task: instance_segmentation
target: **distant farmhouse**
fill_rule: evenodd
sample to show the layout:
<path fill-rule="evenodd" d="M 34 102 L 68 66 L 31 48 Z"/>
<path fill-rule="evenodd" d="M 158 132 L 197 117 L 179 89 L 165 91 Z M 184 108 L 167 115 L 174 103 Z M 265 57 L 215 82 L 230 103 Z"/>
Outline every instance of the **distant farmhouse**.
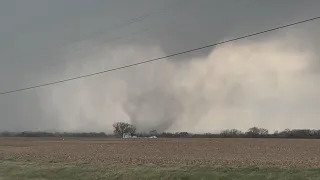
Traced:
<path fill-rule="evenodd" d="M 137 138 L 137 136 L 133 133 L 124 133 L 123 136 L 123 138 Z"/>
<path fill-rule="evenodd" d="M 138 138 L 136 134 L 132 133 L 124 133 L 122 138 L 127 139 L 131 139 Z M 155 139 L 158 137 L 156 136 L 152 136 L 148 137 L 144 137 L 147 138 Z"/>

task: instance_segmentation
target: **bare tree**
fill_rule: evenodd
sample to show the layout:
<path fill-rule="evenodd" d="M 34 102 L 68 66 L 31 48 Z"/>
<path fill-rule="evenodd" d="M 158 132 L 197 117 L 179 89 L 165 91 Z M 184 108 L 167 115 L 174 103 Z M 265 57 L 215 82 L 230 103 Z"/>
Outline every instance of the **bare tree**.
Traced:
<path fill-rule="evenodd" d="M 220 132 L 220 135 L 223 137 L 228 137 L 230 134 L 230 130 L 224 130 Z"/>
<path fill-rule="evenodd" d="M 292 131 L 290 129 L 286 129 L 280 132 L 279 133 L 280 136 L 285 137 L 290 137 L 292 135 Z"/>
<path fill-rule="evenodd" d="M 247 135 L 251 137 L 255 137 L 259 136 L 260 132 L 260 129 L 257 127 L 253 127 L 249 129 L 248 132 L 246 132 Z"/>
<path fill-rule="evenodd" d="M 242 132 L 240 130 L 234 129 L 229 129 L 221 131 L 220 135 L 222 135 L 224 137 L 238 137 L 242 135 Z"/>
<path fill-rule="evenodd" d="M 124 134 L 129 133 L 134 134 L 136 131 L 136 127 L 128 123 L 122 122 L 117 122 L 113 124 L 114 132 L 115 135 L 123 137 Z"/>
<path fill-rule="evenodd" d="M 236 136 L 238 136 L 242 134 L 243 133 L 239 130 L 235 129 L 231 129 L 230 131 L 231 135 Z"/>
<path fill-rule="evenodd" d="M 263 128 L 259 128 L 259 134 L 260 136 L 264 136 L 268 135 L 269 131 L 267 129 Z"/>

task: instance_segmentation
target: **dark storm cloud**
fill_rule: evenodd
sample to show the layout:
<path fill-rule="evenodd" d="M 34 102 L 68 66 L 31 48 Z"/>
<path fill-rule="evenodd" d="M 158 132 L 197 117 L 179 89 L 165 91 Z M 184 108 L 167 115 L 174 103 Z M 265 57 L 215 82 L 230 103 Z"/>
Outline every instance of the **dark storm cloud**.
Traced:
<path fill-rule="evenodd" d="M 90 1 L 84 0 L 57 0 L 53 1 L 45 0 L 5 0 L 0 2 L 0 91 L 4 91 L 64 78 L 68 76 L 77 76 L 86 72 L 76 71 L 69 73 L 63 73 L 66 69 L 65 65 L 70 49 L 77 47 L 84 52 L 92 47 L 104 47 L 107 40 L 147 29 L 147 31 L 123 38 L 114 42 L 109 42 L 109 46 L 137 45 L 142 46 L 158 46 L 164 54 L 168 54 L 221 41 L 227 38 L 235 37 L 300 20 L 317 15 L 320 6 L 320 2 L 315 0 L 306 1 L 292 0 L 277 1 L 253 0 L 199 0 L 169 9 L 164 13 L 155 14 L 149 18 L 114 31 L 107 31 L 130 19 L 153 12 L 169 5 L 173 2 L 169 0 L 116 0 L 106 1 L 94 0 Z M 0 130 L 58 129 L 62 127 L 61 114 L 53 113 L 49 116 L 44 110 L 42 101 L 51 102 L 49 93 L 48 95 L 44 88 L 36 90 L 9 95 L 0 97 Z M 315 23 L 308 25 L 298 26 L 297 30 L 301 29 L 300 36 L 307 42 L 305 46 L 309 48 L 317 46 L 319 41 L 318 31 L 319 23 Z M 205 57 L 212 51 L 209 49 L 174 58 L 182 62 L 199 57 Z M 148 91 L 146 96 L 134 97 L 133 102 L 139 101 L 155 103 L 154 107 L 158 105 L 152 94 L 148 96 Z M 171 101 L 172 92 L 163 91 L 159 89 L 157 98 L 163 97 L 164 103 Z M 81 66 L 85 62 L 81 59 L 84 55 L 72 59 L 75 67 Z M 169 104 L 183 112 L 187 110 L 181 109 L 179 99 Z M 162 111 L 158 113 L 169 114 L 168 120 L 176 116 L 175 112 L 167 112 L 161 105 Z M 236 86 L 230 90 L 229 94 L 236 97 L 240 87 Z M 313 59 L 313 71 L 318 72 L 319 61 Z M 86 71 L 87 72 L 108 68 L 109 64 L 105 63 L 105 67 L 94 68 Z M 237 103 L 233 97 L 227 103 Z M 166 125 L 160 123 L 161 129 L 166 129 Z M 139 54 L 140 58 L 152 57 Z M 84 122 L 90 122 L 89 117 Z M 93 62 L 92 58 L 86 61 Z"/>

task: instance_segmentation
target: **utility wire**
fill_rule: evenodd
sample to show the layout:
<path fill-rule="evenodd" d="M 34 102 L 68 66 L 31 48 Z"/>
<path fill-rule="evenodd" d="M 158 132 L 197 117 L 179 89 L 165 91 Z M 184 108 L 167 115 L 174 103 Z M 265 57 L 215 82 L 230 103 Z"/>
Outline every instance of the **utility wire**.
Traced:
<path fill-rule="evenodd" d="M 176 56 L 187 53 L 204 49 L 231 42 L 259 35 L 273 31 L 286 28 L 300 24 L 320 19 L 320 16 L 316 17 L 315 17 L 300 21 L 285 25 L 281 26 L 254 33 L 224 41 L 217 43 L 211 44 L 193 49 L 188 50 L 169 55 L 153 59 L 127 65 L 115 68 L 93 73 L 75 77 L 67 79 L 51 82 L 39 85 L 32 86 L 19 89 L 12 90 L 3 92 L 0 92 L 0 95 L 8 94 L 26 90 L 38 88 L 55 84 L 71 81 L 88 77 L 102 74 L 127 68 L 140 65 L 157 61 Z"/>

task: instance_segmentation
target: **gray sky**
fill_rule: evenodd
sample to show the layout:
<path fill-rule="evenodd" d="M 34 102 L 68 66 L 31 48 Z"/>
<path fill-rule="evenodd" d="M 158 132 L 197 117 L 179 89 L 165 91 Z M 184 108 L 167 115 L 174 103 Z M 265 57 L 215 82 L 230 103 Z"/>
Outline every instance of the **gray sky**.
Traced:
<path fill-rule="evenodd" d="M 0 8 L 0 92 L 66 78 L 105 69 L 119 65 L 181 51 L 270 28 L 319 15 L 320 1 L 314 0 L 280 0 L 189 0 L 183 3 L 171 0 L 64 0 L 1 0 Z M 134 75 L 129 71 L 124 75 L 116 74 L 108 74 L 98 78 L 88 78 L 85 84 L 54 85 L 67 88 L 55 90 L 49 88 L 44 88 L 0 96 L 0 130 L 20 131 L 25 130 L 85 130 L 110 131 L 109 125 L 114 121 L 129 118 L 124 115 L 117 117 L 117 110 L 108 109 L 112 115 L 92 116 L 82 119 L 83 108 L 69 110 L 70 106 L 78 106 L 80 103 L 72 103 L 73 99 L 66 100 L 67 102 L 56 100 L 58 95 L 69 97 L 89 85 L 94 89 L 91 93 L 96 94 L 88 97 L 97 108 L 107 108 L 114 106 L 108 102 L 100 102 L 104 95 L 102 90 L 98 92 L 100 82 L 106 77 L 126 76 L 116 82 L 126 82 L 126 89 L 131 89 L 138 94 L 145 91 L 140 88 L 146 85 L 140 82 L 149 83 L 152 92 L 157 87 L 155 81 L 138 79 L 145 78 L 143 74 L 134 79 Z M 320 39 L 318 35 L 319 22 L 312 23 L 298 26 L 294 28 L 299 34 L 299 44 L 311 49 L 315 48 Z M 139 113 L 153 112 L 148 118 L 154 115 L 162 119 L 162 114 L 173 113 L 162 110 L 170 100 L 162 102 L 162 106 L 155 102 L 177 95 L 165 88 L 170 93 L 163 98 L 158 99 L 151 94 L 152 107 L 156 109 L 143 110 Z M 179 64 L 187 63 L 193 59 L 207 57 L 212 49 L 209 49 L 174 58 Z M 106 50 L 114 56 L 123 56 L 127 53 L 131 55 L 134 60 L 128 60 L 121 57 L 121 62 L 108 62 L 109 55 L 96 55 L 103 52 L 105 47 L 117 50 Z M 115 28 L 127 23 L 130 19 L 158 11 L 166 7 L 166 11 L 153 14 L 142 20 L 116 29 Z M 266 114 L 265 118 L 260 118 L 256 125 L 266 125 L 270 128 L 283 128 L 283 125 L 272 125 Z M 154 77 L 154 80 L 166 87 L 168 76 Z M 274 107 L 277 101 L 270 101 L 271 105 L 264 104 L 262 108 L 272 112 L 278 111 L 268 107 Z M 317 72 L 318 62 L 316 58 L 309 62 L 316 65 L 307 70 Z M 310 120 L 306 126 L 320 128 L 320 124 Z M 318 104 L 318 101 L 311 102 L 309 97 L 305 96 L 301 101 L 311 104 Z M 188 127 L 183 128 L 177 124 L 173 130 L 184 130 L 196 125 L 191 123 Z M 80 120 L 72 122 L 70 126 L 65 126 L 64 122 L 76 117 Z M 153 64 L 142 66 L 140 72 L 144 72 L 146 68 L 155 68 Z M 117 86 L 118 90 L 122 88 L 108 80 L 105 89 L 109 86 Z M 122 51 L 123 46 L 130 47 L 141 54 L 136 56 L 129 47 Z M 65 105 L 64 109 L 74 114 L 65 117 L 65 112 L 60 108 Z M 106 92 L 108 97 L 114 97 L 116 90 Z M 286 106 L 284 111 L 288 114 L 295 110 Z M 179 117 L 187 115 L 185 106 L 183 111 L 179 113 Z M 155 53 L 148 52 L 150 47 L 158 48 Z M 99 114 L 105 110 L 99 110 L 89 112 L 93 114 Z M 168 126 L 159 124 L 164 131 L 173 125 Z M 81 69 L 86 63 L 90 64 L 90 68 Z M 172 121 L 176 116 L 170 116 L 165 121 Z M 170 70 L 152 69 L 161 73 Z M 278 36 L 284 36 L 287 32 L 282 30 Z M 228 127 L 233 128 L 231 124 L 216 127 Z M 125 93 L 128 98 L 141 95 L 129 95 Z M 213 105 L 209 103 L 206 108 L 210 109 Z M 261 38 L 250 39 L 259 42 Z M 83 126 L 74 126 L 72 124 L 83 124 Z M 109 121 L 105 125 L 100 121 Z M 118 36 L 123 38 L 114 41 Z M 186 103 L 179 100 L 180 105 Z M 162 92 L 157 92 L 160 98 Z M 232 113 L 226 109 L 226 114 Z M 315 54 L 319 50 L 312 50 Z M 309 112 L 302 110 L 302 114 Z M 316 119 L 316 115 L 309 119 Z M 84 97 L 80 95 L 73 98 Z M 285 119 L 292 118 L 287 115 Z M 149 126 L 145 128 L 158 128 Z M 210 131 L 210 128 L 202 131 Z M 101 59 L 97 62 L 95 58 Z M 100 60 L 104 59 L 101 65 Z M 249 126 L 256 123 L 249 123 Z M 168 66 L 158 66 L 164 68 Z"/>

